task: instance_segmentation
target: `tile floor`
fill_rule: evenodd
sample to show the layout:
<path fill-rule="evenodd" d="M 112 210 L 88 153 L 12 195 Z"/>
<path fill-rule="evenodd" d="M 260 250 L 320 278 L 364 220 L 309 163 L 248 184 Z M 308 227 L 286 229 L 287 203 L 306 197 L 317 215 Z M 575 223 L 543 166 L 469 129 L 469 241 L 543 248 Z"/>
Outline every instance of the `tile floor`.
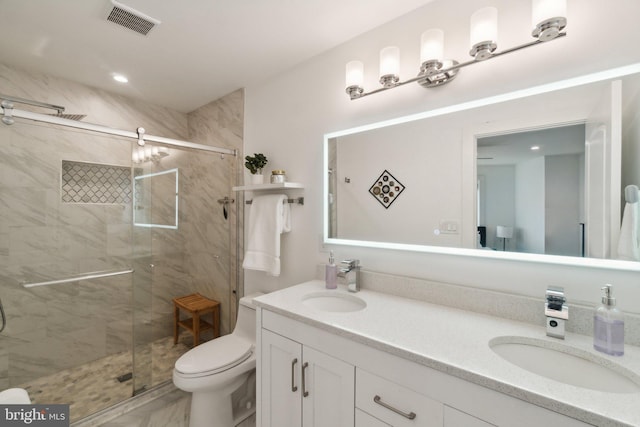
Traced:
<path fill-rule="evenodd" d="M 109 421 L 99 424 L 94 424 L 92 427 L 188 427 L 190 406 L 190 394 L 174 388 L 171 392 L 156 398 L 144 405 L 132 410 Z M 235 427 L 256 427 L 256 415 L 253 414 Z"/>
<path fill-rule="evenodd" d="M 19 386 L 27 390 L 33 403 L 52 404 L 69 404 L 71 422 L 77 421 L 106 408 L 110 407 L 131 397 L 133 392 L 132 380 L 118 382 L 118 376 L 132 371 L 132 356 L 130 352 L 125 352 L 94 361 L 78 367 L 62 371 Z M 151 350 L 152 354 L 151 381 L 149 388 L 171 380 L 172 371 L 175 361 L 190 348 L 181 340 L 174 347 L 172 336 L 152 342 Z"/>

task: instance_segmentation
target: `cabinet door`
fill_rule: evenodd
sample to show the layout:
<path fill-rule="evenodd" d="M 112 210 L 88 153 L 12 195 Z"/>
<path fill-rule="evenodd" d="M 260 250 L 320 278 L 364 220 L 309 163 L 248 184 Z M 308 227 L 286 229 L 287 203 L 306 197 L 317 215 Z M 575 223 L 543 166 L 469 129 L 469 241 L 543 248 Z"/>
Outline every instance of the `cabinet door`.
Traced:
<path fill-rule="evenodd" d="M 263 427 L 301 427 L 302 423 L 301 402 L 301 381 L 302 347 L 299 343 L 263 329 L 261 349 L 262 353 L 262 407 L 261 421 Z"/>
<path fill-rule="evenodd" d="M 303 386 L 303 413 L 304 427 L 354 427 L 355 367 L 326 354 L 305 346 L 303 350 L 303 374 L 304 379 Z"/>
<path fill-rule="evenodd" d="M 465 413 L 445 405 L 444 408 L 444 427 L 495 427 L 495 426 Z"/>

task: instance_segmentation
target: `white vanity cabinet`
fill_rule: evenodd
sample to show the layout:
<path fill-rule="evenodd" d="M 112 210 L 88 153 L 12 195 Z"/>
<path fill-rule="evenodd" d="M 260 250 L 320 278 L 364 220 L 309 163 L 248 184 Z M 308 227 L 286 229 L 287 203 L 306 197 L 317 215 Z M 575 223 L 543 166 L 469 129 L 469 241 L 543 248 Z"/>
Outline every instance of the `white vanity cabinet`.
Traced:
<path fill-rule="evenodd" d="M 412 361 L 358 342 L 327 325 L 312 326 L 266 309 L 258 308 L 258 352 L 258 427 L 408 427 L 538 427 L 543 426 L 566 427 L 583 427 L 591 425 L 574 419 Z M 304 397 L 303 392 L 308 391 L 309 395 Z"/>
<path fill-rule="evenodd" d="M 443 427 L 443 404 L 424 395 L 359 368 L 356 371 L 356 407 L 393 427 L 409 427 L 413 426 L 430 427 Z"/>
<path fill-rule="evenodd" d="M 270 331 L 263 329 L 261 336 L 261 361 L 263 368 L 261 376 L 262 404 L 261 418 L 263 427 L 312 427 L 337 426 L 352 427 L 354 422 L 354 366 L 332 357 L 326 354 Z"/>

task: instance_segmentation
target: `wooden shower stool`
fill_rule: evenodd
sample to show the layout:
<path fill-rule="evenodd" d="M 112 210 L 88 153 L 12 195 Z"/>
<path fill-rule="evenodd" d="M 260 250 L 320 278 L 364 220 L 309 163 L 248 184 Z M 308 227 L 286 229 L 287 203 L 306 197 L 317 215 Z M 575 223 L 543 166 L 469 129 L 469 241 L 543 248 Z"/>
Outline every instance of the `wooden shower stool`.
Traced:
<path fill-rule="evenodd" d="M 178 297 L 173 299 L 174 305 L 174 345 L 178 343 L 179 329 L 180 325 L 194 335 L 194 347 L 200 344 L 200 332 L 213 329 L 213 334 L 215 338 L 220 336 L 220 302 L 205 297 L 198 293 L 194 293 L 186 296 Z M 180 309 L 188 312 L 192 317 L 180 320 Z M 210 323 L 199 317 L 208 313 L 212 313 L 212 322 Z"/>

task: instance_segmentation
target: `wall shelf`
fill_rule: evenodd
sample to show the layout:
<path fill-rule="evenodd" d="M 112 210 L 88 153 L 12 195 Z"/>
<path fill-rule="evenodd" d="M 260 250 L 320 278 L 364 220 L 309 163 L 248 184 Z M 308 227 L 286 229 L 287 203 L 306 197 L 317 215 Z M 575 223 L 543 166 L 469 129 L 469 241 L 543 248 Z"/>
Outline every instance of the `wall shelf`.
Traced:
<path fill-rule="evenodd" d="M 274 184 L 270 183 L 260 184 L 253 184 L 241 186 L 236 186 L 232 187 L 232 191 L 254 191 L 267 190 L 290 189 L 304 189 L 304 185 L 300 183 L 290 182 L 286 182 L 284 183 L 280 183 Z"/>

